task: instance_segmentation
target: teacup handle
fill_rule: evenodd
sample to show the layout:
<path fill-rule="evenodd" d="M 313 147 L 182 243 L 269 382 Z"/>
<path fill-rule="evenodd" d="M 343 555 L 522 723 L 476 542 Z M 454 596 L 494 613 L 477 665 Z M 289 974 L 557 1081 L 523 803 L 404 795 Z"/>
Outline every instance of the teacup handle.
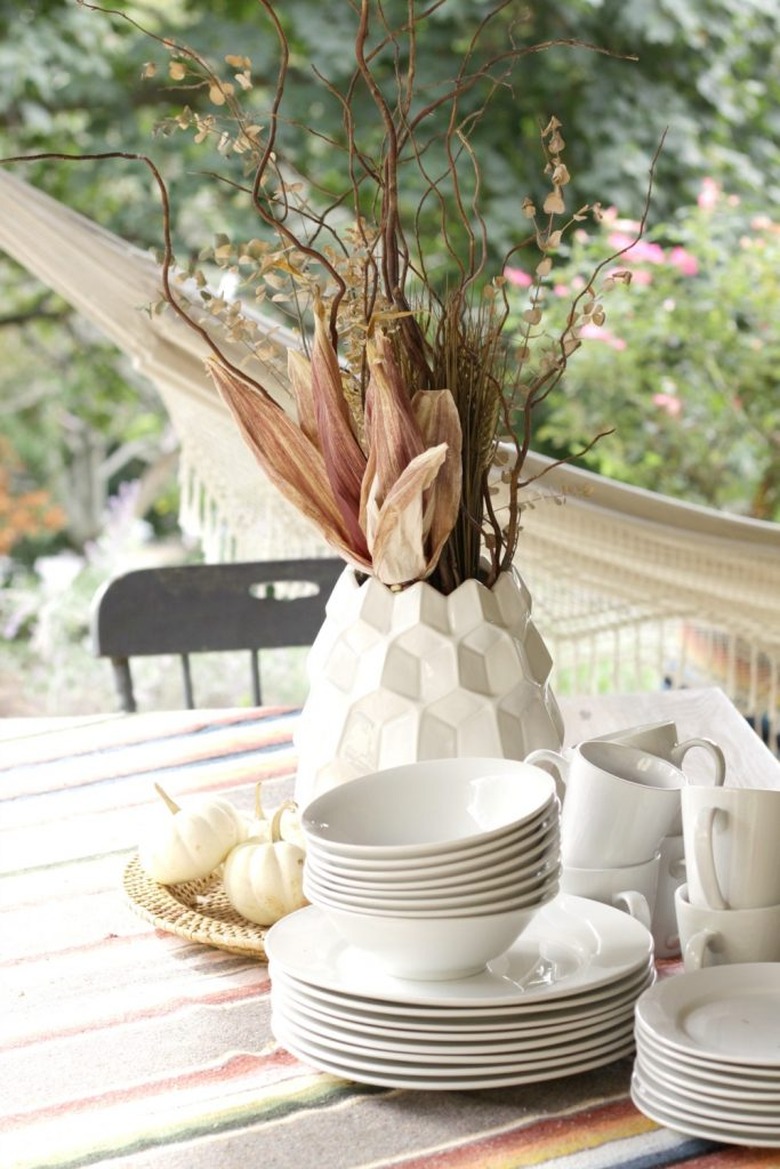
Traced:
<path fill-rule="evenodd" d="M 612 897 L 612 902 L 615 907 L 623 909 L 631 916 L 637 920 L 649 930 L 651 926 L 651 914 L 648 902 L 644 895 L 637 890 L 620 891 Z"/>
<path fill-rule="evenodd" d="M 555 769 L 556 788 L 559 801 L 563 804 L 565 792 L 565 785 L 568 778 L 570 760 L 563 754 L 552 749 L 540 748 L 533 751 L 525 757 L 525 762 L 529 764 L 536 764 L 544 762 L 552 764 Z"/>
<path fill-rule="evenodd" d="M 696 747 L 704 748 L 710 755 L 714 761 L 715 769 L 714 786 L 723 786 L 726 773 L 726 763 L 724 753 L 718 744 L 709 738 L 691 738 L 675 746 L 671 753 L 671 760 L 676 766 L 681 768 L 683 759 L 689 750 Z"/>
<path fill-rule="evenodd" d="M 683 955 L 684 968 L 688 972 L 699 970 L 710 964 L 705 960 L 711 950 L 713 941 L 718 937 L 715 931 L 705 928 L 694 934 L 685 944 Z"/>
<path fill-rule="evenodd" d="M 694 855 L 696 868 L 706 903 L 712 909 L 725 910 L 729 907 L 723 896 L 717 876 L 713 845 L 713 832 L 715 816 L 722 809 L 707 807 L 699 810 L 694 827 Z"/>

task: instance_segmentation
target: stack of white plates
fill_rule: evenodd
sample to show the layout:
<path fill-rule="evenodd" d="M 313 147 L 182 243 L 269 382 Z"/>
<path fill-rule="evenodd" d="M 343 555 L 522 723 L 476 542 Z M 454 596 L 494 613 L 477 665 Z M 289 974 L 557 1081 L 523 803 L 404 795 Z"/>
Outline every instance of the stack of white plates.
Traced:
<path fill-rule="evenodd" d="M 608 1063 L 633 1052 L 634 1002 L 654 980 L 651 935 L 639 922 L 613 907 L 563 894 L 539 910 L 533 922 L 509 950 L 472 977 L 424 983 L 395 978 L 364 953 L 343 941 L 321 910 L 313 905 L 286 917 L 272 927 L 265 939 L 272 984 L 272 1029 L 277 1040 L 300 1059 L 320 1069 L 355 1080 L 391 1087 L 434 1089 L 458 1089 L 505 1086 L 562 1077 Z"/>
<path fill-rule="evenodd" d="M 729 1143 L 780 1148 L 780 963 L 751 963 L 709 968 L 663 980 L 642 994 L 636 1009 L 636 1057 L 631 1096 L 639 1109 L 653 1120 L 686 1134 Z"/>

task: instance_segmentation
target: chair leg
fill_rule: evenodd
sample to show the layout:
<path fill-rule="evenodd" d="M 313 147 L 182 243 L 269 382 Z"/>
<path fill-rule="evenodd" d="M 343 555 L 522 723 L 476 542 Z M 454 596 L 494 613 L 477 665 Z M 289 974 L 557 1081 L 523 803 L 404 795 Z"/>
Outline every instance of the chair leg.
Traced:
<path fill-rule="evenodd" d="M 189 654 L 184 653 L 181 657 L 185 698 L 187 709 L 195 709 L 195 705 L 191 674 L 190 659 Z"/>
<path fill-rule="evenodd" d="M 116 689 L 119 697 L 121 710 L 130 713 L 136 712 L 137 708 L 135 699 L 129 662 L 127 658 L 111 658 Z"/>
<path fill-rule="evenodd" d="M 261 696 L 261 687 L 259 657 L 259 652 L 256 650 L 251 650 L 251 657 L 252 685 L 253 702 L 256 707 L 262 705 Z"/>

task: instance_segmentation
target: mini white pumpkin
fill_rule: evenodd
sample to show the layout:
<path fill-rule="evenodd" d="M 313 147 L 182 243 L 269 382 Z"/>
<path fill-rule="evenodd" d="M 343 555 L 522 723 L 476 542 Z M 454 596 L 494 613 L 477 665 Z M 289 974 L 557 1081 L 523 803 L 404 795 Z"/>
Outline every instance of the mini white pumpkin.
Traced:
<path fill-rule="evenodd" d="M 279 831 L 281 839 L 294 843 L 305 850 L 306 844 L 301 825 L 298 805 L 293 801 L 287 801 L 282 805 L 280 826 Z M 271 821 L 267 818 L 262 805 L 262 782 L 257 782 L 255 790 L 255 807 L 254 816 L 246 819 L 247 831 L 247 840 L 260 841 L 271 841 Z"/>
<path fill-rule="evenodd" d="M 281 838 L 282 817 L 291 805 L 283 804 L 275 813 L 270 825 L 270 840 L 250 839 L 237 845 L 229 854 L 224 864 L 223 877 L 224 890 L 229 902 L 240 915 L 256 924 L 268 927 L 281 918 L 307 904 L 302 887 L 305 851 L 297 845 Z"/>
<path fill-rule="evenodd" d="M 246 821 L 227 799 L 213 797 L 193 800 L 185 807 L 180 807 L 156 784 L 156 790 L 167 807 L 167 812 L 162 809 L 139 846 L 139 860 L 145 871 L 155 880 L 162 884 L 173 884 L 203 878 L 215 870 L 235 846 L 247 837 Z"/>

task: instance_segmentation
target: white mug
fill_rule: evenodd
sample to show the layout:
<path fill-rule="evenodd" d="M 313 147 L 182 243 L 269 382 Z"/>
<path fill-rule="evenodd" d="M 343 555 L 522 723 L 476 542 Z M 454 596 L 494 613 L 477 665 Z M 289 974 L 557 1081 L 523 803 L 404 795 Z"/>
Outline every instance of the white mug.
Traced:
<path fill-rule="evenodd" d="M 659 852 L 650 860 L 637 865 L 608 868 L 594 868 L 562 867 L 560 887 L 562 892 L 603 902 L 623 909 L 642 923 L 647 929 L 651 929 L 661 857 Z"/>
<path fill-rule="evenodd" d="M 684 837 L 680 834 L 667 836 L 661 846 L 657 889 L 652 921 L 652 932 L 654 940 L 654 953 L 657 958 L 672 958 L 679 957 L 681 950 L 675 903 L 675 895 L 677 890 L 685 881 L 686 868 L 684 854 Z"/>
<path fill-rule="evenodd" d="M 688 782 L 703 782 L 706 776 L 714 786 L 723 786 L 726 774 L 726 763 L 723 751 L 714 740 L 704 737 L 695 737 L 680 741 L 678 729 L 673 720 L 639 725 L 595 738 L 603 741 L 620 742 L 646 750 L 667 760 L 684 771 Z M 683 832 L 680 812 L 671 827 L 669 834 L 675 836 Z M 686 755 L 698 748 L 697 755 L 692 768 L 682 766 Z M 707 763 L 703 763 L 702 752 L 708 757 Z"/>
<path fill-rule="evenodd" d="M 534 764 L 548 763 L 554 766 L 563 784 L 561 820 L 561 855 L 564 865 L 583 868 L 624 866 L 637 864 L 654 858 L 674 819 L 685 778 L 678 768 L 657 756 L 625 744 L 588 740 L 565 754 L 544 748 L 531 752 L 525 761 Z"/>
<path fill-rule="evenodd" d="M 685 971 L 690 972 L 708 966 L 752 962 L 780 962 L 780 904 L 753 909 L 733 910 L 719 910 L 692 905 L 688 897 L 688 886 L 682 885 L 676 892 L 676 907 Z"/>
<path fill-rule="evenodd" d="M 744 788 L 714 788 L 690 786 L 682 794 L 683 827 L 688 885 L 692 904 L 720 910 L 756 908 L 780 904 L 780 789 Z"/>

